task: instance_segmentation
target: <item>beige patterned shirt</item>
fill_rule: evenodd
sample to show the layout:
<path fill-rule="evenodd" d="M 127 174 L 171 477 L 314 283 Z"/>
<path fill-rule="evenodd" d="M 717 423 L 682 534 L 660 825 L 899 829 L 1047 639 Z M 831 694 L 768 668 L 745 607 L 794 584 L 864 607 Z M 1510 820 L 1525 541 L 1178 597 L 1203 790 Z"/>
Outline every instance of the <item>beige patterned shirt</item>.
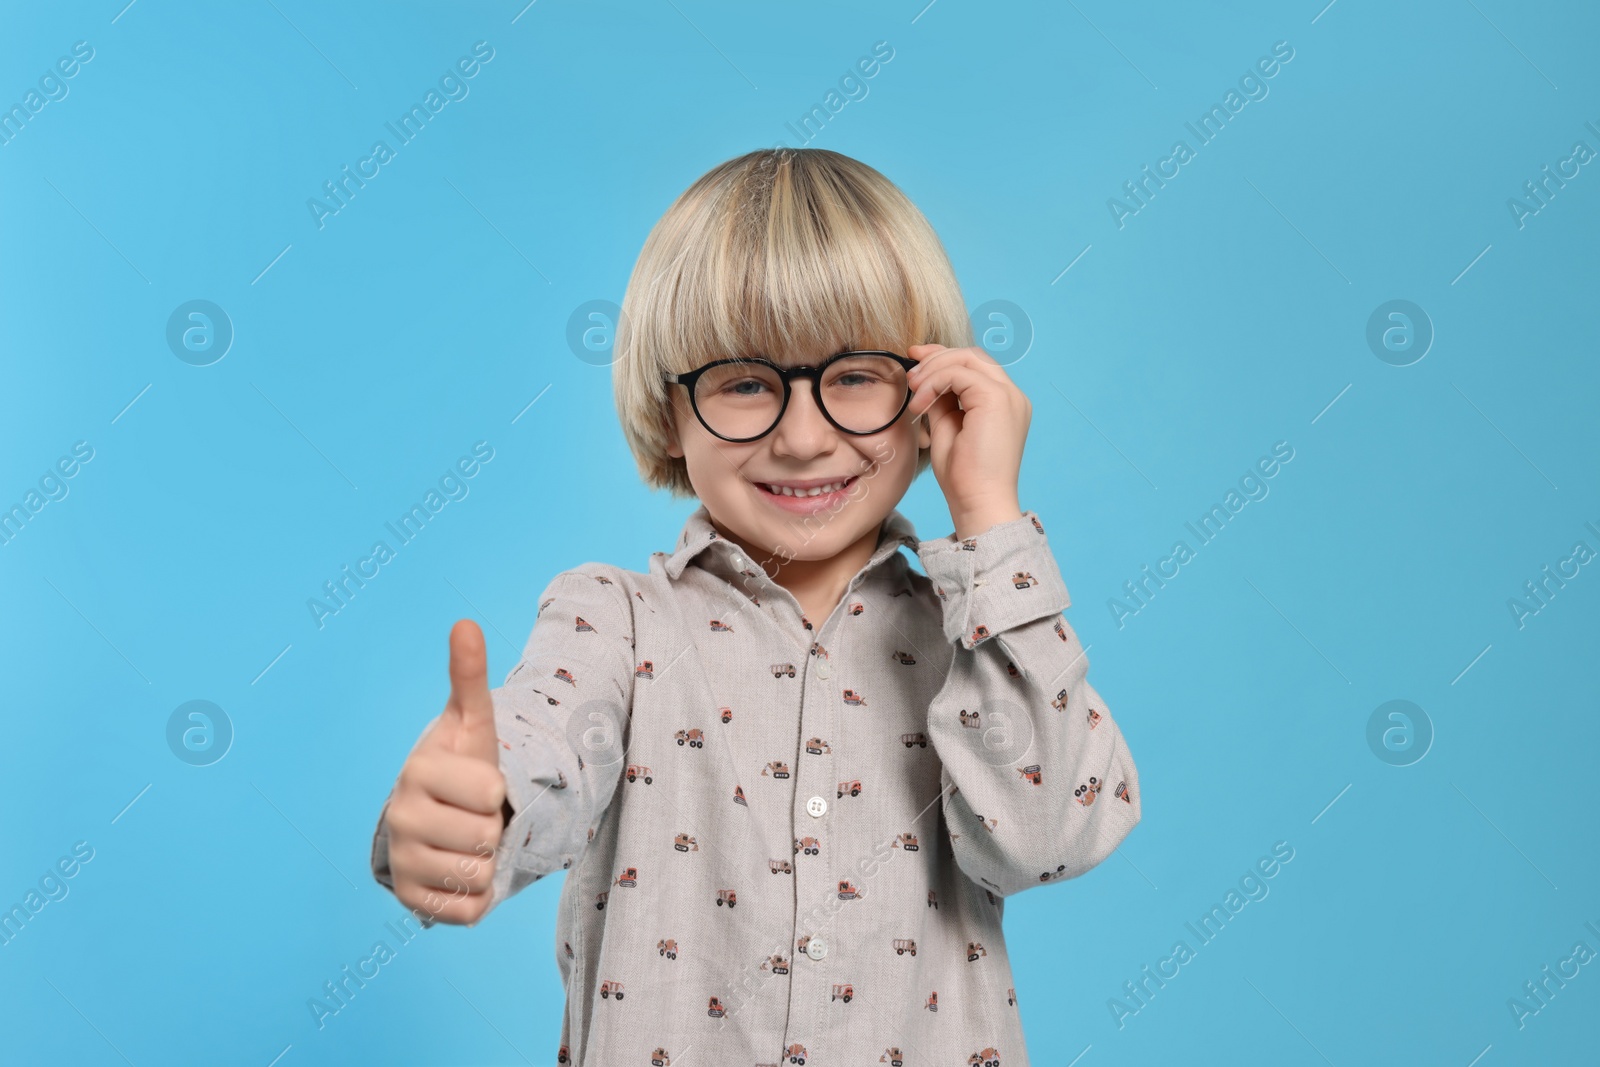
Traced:
<path fill-rule="evenodd" d="M 653 553 L 648 574 L 591 562 L 556 575 L 544 591 L 523 657 L 493 697 L 512 818 L 497 851 L 494 905 L 541 877 L 568 868 L 557 915 L 557 959 L 567 996 L 558 1061 L 585 1067 L 884 1064 L 1025 1067 L 1028 1061 L 1001 923 L 1003 897 L 1080 875 L 1105 859 L 1141 818 L 1137 772 L 1119 727 L 1086 678 L 1088 659 L 1062 612 L 1071 602 L 1038 517 L 1032 512 L 967 539 L 920 540 L 898 509 L 885 518 L 876 550 L 827 620 L 806 620 L 797 601 L 711 526 L 703 505 L 689 517 L 673 554 Z M 375 878 L 389 887 L 386 826 L 380 816 L 371 859 Z M 913 571 L 900 546 L 914 548 L 927 575 Z"/>

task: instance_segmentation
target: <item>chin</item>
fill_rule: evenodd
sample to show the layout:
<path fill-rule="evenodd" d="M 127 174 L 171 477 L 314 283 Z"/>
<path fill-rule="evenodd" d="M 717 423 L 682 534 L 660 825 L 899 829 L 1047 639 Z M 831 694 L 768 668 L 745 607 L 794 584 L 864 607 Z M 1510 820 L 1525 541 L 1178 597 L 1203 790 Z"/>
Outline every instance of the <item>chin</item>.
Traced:
<path fill-rule="evenodd" d="M 758 546 L 768 557 L 785 562 L 817 562 L 831 559 L 845 550 L 865 533 L 861 526 L 871 518 L 853 502 L 834 512 L 806 516 L 763 513 L 761 507 L 753 508 L 740 505 L 722 513 L 736 516 L 735 521 L 722 523 L 753 549 Z"/>
<path fill-rule="evenodd" d="M 883 516 L 875 516 L 860 503 L 851 503 L 833 514 L 791 520 L 781 524 L 783 546 L 792 550 L 791 558 L 798 560 L 817 561 L 829 559 L 839 554 L 881 525 Z"/>

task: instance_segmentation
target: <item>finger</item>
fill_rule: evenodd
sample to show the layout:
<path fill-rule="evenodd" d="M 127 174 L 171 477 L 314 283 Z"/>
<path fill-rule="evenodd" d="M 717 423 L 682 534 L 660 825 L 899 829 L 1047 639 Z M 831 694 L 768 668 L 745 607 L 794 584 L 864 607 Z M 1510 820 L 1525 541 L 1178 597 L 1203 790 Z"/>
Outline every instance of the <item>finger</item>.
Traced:
<path fill-rule="evenodd" d="M 491 767 L 478 758 L 442 749 L 434 749 L 415 753 L 402 768 L 400 786 L 406 789 L 416 789 L 436 801 L 482 815 L 497 815 L 506 796 L 505 780 L 497 764 Z"/>
<path fill-rule="evenodd" d="M 955 393 L 948 390 L 938 395 L 925 411 L 930 435 L 930 448 L 935 459 L 942 462 L 952 441 L 963 425 L 964 413 L 959 404 Z"/>
<path fill-rule="evenodd" d="M 999 361 L 985 348 L 981 345 L 976 344 L 959 350 L 968 353 L 980 362 L 992 364 L 996 366 L 1000 366 Z"/>
<path fill-rule="evenodd" d="M 959 363 L 973 367 L 998 380 L 1009 381 L 1009 377 L 999 362 L 983 348 L 974 346 L 960 349 L 946 348 L 931 354 L 919 361 L 917 366 L 910 371 L 908 376 L 914 383 L 926 378 L 933 368 Z"/>
<path fill-rule="evenodd" d="M 948 349 L 939 353 L 925 364 L 920 364 L 915 373 L 908 375 L 908 384 L 914 393 L 911 409 L 913 416 L 923 409 L 922 405 L 931 404 L 931 399 L 919 399 L 930 387 L 941 390 L 955 389 L 960 394 L 963 386 L 950 377 L 951 368 L 966 368 L 968 373 L 1006 388 L 1016 388 L 1005 371 L 992 361 L 983 361 L 965 350 Z M 961 407 L 970 406 L 964 398 Z"/>
<path fill-rule="evenodd" d="M 927 374 L 929 366 L 936 360 L 943 355 L 954 350 L 941 345 L 932 344 L 910 346 L 907 350 L 907 355 L 916 361 L 916 365 L 908 369 L 908 381 L 913 385 Z"/>
<path fill-rule="evenodd" d="M 908 369 L 908 373 L 913 377 L 925 372 L 927 364 L 940 353 L 948 350 L 945 346 L 934 344 L 911 345 L 906 351 L 907 356 L 916 361 L 916 366 Z"/>
<path fill-rule="evenodd" d="M 487 892 L 479 894 L 460 894 L 415 884 L 396 877 L 395 890 L 397 898 L 415 913 L 425 917 L 428 925 L 439 922 L 461 925 L 469 925 L 477 922 L 487 912 L 492 901 L 492 894 Z"/>
<path fill-rule="evenodd" d="M 462 619 L 451 630 L 449 667 L 451 680 L 451 691 L 447 711 L 454 719 L 454 730 L 449 734 L 450 747 L 455 752 L 498 764 L 497 744 L 493 705 L 487 679 L 487 657 L 482 632 L 473 621 Z"/>
<path fill-rule="evenodd" d="M 404 796 L 390 806 L 387 817 L 391 841 L 408 839 L 421 841 L 436 847 L 460 852 L 491 853 L 504 833 L 504 824 L 499 812 L 492 814 L 471 809 L 424 794 Z"/>
<path fill-rule="evenodd" d="M 955 366 L 963 366 L 992 380 L 1006 385 L 1015 386 L 1006 368 L 981 348 L 947 349 L 919 366 L 911 377 L 914 386 L 926 380 L 936 372 Z"/>
<path fill-rule="evenodd" d="M 422 842 L 404 840 L 395 843 L 391 853 L 391 870 L 414 886 L 446 896 L 463 896 L 491 891 L 496 866 L 492 852 L 487 856 L 435 848 Z"/>
<path fill-rule="evenodd" d="M 1005 403 L 1007 390 L 1015 390 L 1014 384 L 991 376 L 975 366 L 959 362 L 945 362 L 929 369 L 924 377 L 913 384 L 913 395 L 907 410 L 914 416 L 933 409 L 936 404 L 942 404 L 946 410 L 953 404 L 964 410 L 971 410 L 983 404 Z"/>
<path fill-rule="evenodd" d="M 946 354 L 965 353 L 979 360 L 999 365 L 999 361 L 980 345 L 973 345 L 959 348 L 955 348 L 934 344 L 909 346 L 906 354 L 920 365 L 927 363 L 935 358 Z"/>

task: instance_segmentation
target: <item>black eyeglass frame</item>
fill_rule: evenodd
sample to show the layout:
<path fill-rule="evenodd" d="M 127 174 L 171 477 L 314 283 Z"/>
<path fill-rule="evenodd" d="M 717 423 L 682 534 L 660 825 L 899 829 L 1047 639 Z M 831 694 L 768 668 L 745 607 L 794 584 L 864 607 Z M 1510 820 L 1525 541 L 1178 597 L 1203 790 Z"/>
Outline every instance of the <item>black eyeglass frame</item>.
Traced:
<path fill-rule="evenodd" d="M 662 378 L 666 383 L 685 385 L 693 412 L 706 430 L 720 439 L 734 443 L 748 443 L 765 437 L 776 428 L 786 411 L 792 393 L 791 380 L 797 377 L 811 377 L 814 401 L 822 415 L 840 432 L 856 436 L 867 436 L 881 432 L 896 422 L 902 415 L 914 392 L 908 383 L 905 397 L 893 417 L 876 429 L 868 431 L 855 431 L 842 426 L 826 408 L 821 395 L 821 382 L 825 369 L 838 360 L 852 356 L 873 355 L 888 356 L 903 366 L 908 373 L 919 364 L 908 357 L 884 350 L 848 350 L 834 355 L 817 365 L 802 365 L 785 369 L 763 357 L 734 358 L 714 361 L 689 372 L 680 373 L 662 372 Z M 778 413 L 767 429 L 751 437 L 739 438 L 725 436 L 714 430 L 700 412 L 696 400 L 696 384 L 700 376 L 712 368 L 735 363 L 746 365 L 754 364 L 769 367 L 781 378 L 784 392 Z"/>

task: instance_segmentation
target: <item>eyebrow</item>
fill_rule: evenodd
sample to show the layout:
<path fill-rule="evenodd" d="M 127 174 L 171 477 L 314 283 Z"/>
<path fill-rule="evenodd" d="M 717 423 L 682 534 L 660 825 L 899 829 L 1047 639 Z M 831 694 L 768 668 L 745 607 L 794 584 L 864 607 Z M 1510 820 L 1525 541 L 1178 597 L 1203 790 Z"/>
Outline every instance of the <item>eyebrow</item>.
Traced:
<path fill-rule="evenodd" d="M 746 353 L 722 358 L 754 359 L 763 357 L 781 367 L 786 368 L 800 365 L 806 361 L 796 358 L 782 358 L 763 353 Z M 857 345 L 852 341 L 844 343 L 835 350 L 811 362 L 818 364 L 834 355 L 857 350 Z"/>

